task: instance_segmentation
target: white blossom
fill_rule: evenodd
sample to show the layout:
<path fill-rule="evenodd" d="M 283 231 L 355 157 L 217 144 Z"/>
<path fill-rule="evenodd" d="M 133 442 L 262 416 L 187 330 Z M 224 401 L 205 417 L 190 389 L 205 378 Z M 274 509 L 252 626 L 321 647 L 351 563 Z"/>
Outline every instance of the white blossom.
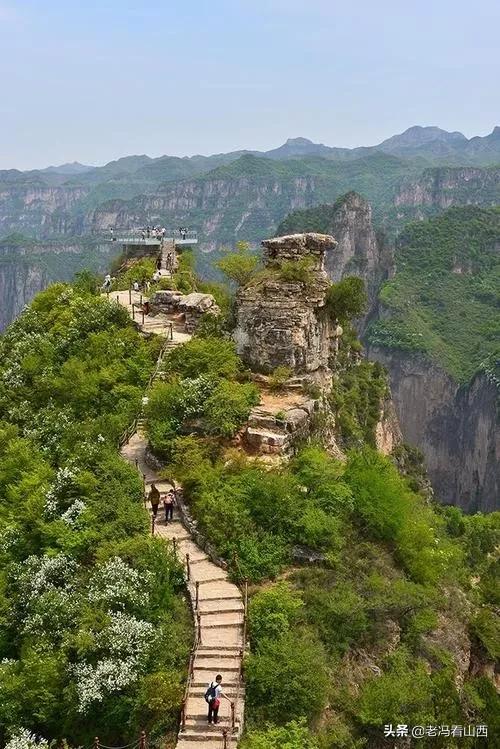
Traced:
<path fill-rule="evenodd" d="M 148 656 L 155 644 L 155 629 L 152 624 L 121 612 L 110 614 L 110 624 L 96 636 L 96 644 L 106 653 L 96 664 L 82 663 L 72 667 L 72 672 L 75 677 L 79 703 L 79 711 L 85 713 L 93 701 L 102 701 L 106 695 L 124 689 L 136 680 L 146 667 Z"/>
<path fill-rule="evenodd" d="M 86 508 L 86 504 L 82 500 L 76 499 L 70 507 L 61 515 L 61 519 L 67 524 L 71 526 L 73 525 Z"/>
<path fill-rule="evenodd" d="M 109 606 L 117 606 L 124 608 L 126 604 L 142 606 L 147 604 L 149 599 L 149 590 L 153 576 L 147 571 L 141 573 L 131 567 L 119 557 L 116 556 L 99 566 L 92 577 L 88 597 L 91 602 L 105 602 Z"/>
<path fill-rule="evenodd" d="M 45 591 L 63 589 L 70 590 L 72 586 L 72 580 L 78 566 L 74 561 L 62 554 L 51 557 L 46 555 L 38 557 L 33 555 L 27 558 L 22 564 L 16 565 L 16 577 L 22 599 L 27 603 L 37 598 Z"/>
<path fill-rule="evenodd" d="M 5 746 L 5 749 L 48 749 L 49 744 L 47 740 L 41 737 L 38 737 L 33 734 L 26 728 L 20 728 L 10 739 Z"/>

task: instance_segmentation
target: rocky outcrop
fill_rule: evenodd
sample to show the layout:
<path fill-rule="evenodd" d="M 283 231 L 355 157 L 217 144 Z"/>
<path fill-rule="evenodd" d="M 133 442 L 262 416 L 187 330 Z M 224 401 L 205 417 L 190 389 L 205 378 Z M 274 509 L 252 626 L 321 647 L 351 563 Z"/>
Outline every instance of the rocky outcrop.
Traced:
<path fill-rule="evenodd" d="M 312 416 L 319 404 L 312 399 L 303 396 L 297 398 L 298 402 L 290 406 L 286 406 L 278 411 L 264 404 L 254 407 L 251 412 L 244 434 L 244 440 L 250 452 L 263 455 L 288 455 L 292 454 L 297 444 L 307 439 L 311 433 Z"/>
<path fill-rule="evenodd" d="M 497 411 L 498 392 L 496 385 L 483 374 L 478 374 L 468 386 L 460 386 L 444 371 L 422 356 L 373 348 L 368 351 L 369 358 L 379 361 L 388 369 L 393 399 L 405 441 L 418 447 L 424 455 L 426 465 L 437 499 L 444 503 L 457 505 L 467 512 L 497 510 L 500 487 L 500 432 Z"/>
<path fill-rule="evenodd" d="M 327 205 L 291 214 L 280 226 L 277 230 L 300 231 L 312 223 L 316 223 L 320 230 L 335 237 L 337 244 L 327 250 L 325 257 L 325 269 L 330 279 L 335 282 L 352 275 L 362 278 L 365 282 L 369 302 L 366 315 L 358 321 L 358 328 L 361 333 L 375 305 L 378 291 L 381 283 L 390 273 L 393 262 L 393 250 L 391 245 L 385 242 L 382 236 L 377 236 L 373 223 L 372 207 L 368 201 L 355 192 L 349 192 L 332 205 Z"/>
<path fill-rule="evenodd" d="M 163 313 L 172 315 L 181 315 L 185 324 L 185 332 L 192 334 L 198 326 L 202 318 L 205 314 L 218 315 L 220 311 L 213 296 L 209 294 L 195 292 L 185 295 L 173 290 L 159 290 L 152 295 L 150 301 L 150 308 L 151 314 Z"/>
<path fill-rule="evenodd" d="M 337 239 L 337 245 L 334 250 L 327 251 L 325 266 L 330 279 L 336 282 L 349 275 L 354 275 L 364 279 L 370 299 L 373 299 L 380 283 L 387 274 L 392 261 L 392 252 L 377 237 L 373 224 L 372 208 L 369 202 L 356 193 L 350 192 L 333 206 L 329 231 Z"/>
<path fill-rule="evenodd" d="M 264 241 L 264 261 L 266 269 L 261 277 L 239 291 L 237 302 L 237 323 L 234 335 L 238 352 L 246 364 L 256 372 L 270 372 L 279 366 L 288 367 L 294 374 L 315 376 L 328 372 L 330 348 L 335 328 L 326 308 L 326 293 L 330 284 L 323 267 L 325 251 L 336 244 L 332 236 L 310 233 L 285 236 Z M 310 269 L 304 270 L 303 280 L 288 280 L 281 274 L 280 263 L 292 263 L 308 257 L 312 264 Z"/>

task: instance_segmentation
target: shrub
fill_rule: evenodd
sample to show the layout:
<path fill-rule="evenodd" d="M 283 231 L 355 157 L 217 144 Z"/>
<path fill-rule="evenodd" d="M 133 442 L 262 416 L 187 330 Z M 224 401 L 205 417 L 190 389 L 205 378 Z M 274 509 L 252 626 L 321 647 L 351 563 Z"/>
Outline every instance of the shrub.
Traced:
<path fill-rule="evenodd" d="M 367 302 L 365 287 L 363 280 L 357 277 L 346 277 L 339 282 L 332 285 L 328 291 L 326 305 L 331 317 L 338 320 L 342 323 L 349 321 L 352 318 L 358 317 L 364 312 Z"/>
<path fill-rule="evenodd" d="M 182 377 L 195 378 L 201 375 L 208 375 L 212 377 L 219 377 L 234 378 L 240 370 L 241 363 L 236 353 L 234 343 L 230 341 L 222 341 L 217 338 L 207 337 L 209 338 L 195 338 L 171 351 L 165 363 L 166 370 Z"/>
<path fill-rule="evenodd" d="M 472 624 L 472 630 L 483 646 L 491 659 L 495 660 L 500 657 L 500 619 L 493 611 L 487 608 L 482 608 L 473 619 Z"/>
<path fill-rule="evenodd" d="M 258 650 L 260 642 L 267 638 L 275 639 L 289 632 L 297 623 L 303 604 L 302 598 L 286 583 L 280 583 L 271 587 L 260 590 L 252 597 L 249 608 L 249 615 L 250 633 L 252 640 L 252 647 Z"/>
<path fill-rule="evenodd" d="M 319 714 L 324 705 L 328 682 L 323 648 L 310 632 L 296 630 L 276 639 L 265 639 L 260 642 L 259 651 L 248 656 L 245 662 L 247 704 L 259 722 L 272 721 L 279 725 L 284 725 L 291 720 L 303 717 L 310 721 Z"/>
<path fill-rule="evenodd" d="M 301 720 L 297 721 L 292 721 L 281 727 L 270 726 L 266 728 L 258 730 L 250 730 L 241 744 L 242 749 L 319 749 L 319 745 L 317 740 L 307 727 L 304 721 Z"/>
<path fill-rule="evenodd" d="M 278 276 L 285 282 L 290 283 L 302 283 L 306 285 L 311 284 L 314 278 L 312 270 L 313 268 L 313 259 L 307 256 L 296 260 L 289 260 L 281 261 L 277 267 Z"/>
<path fill-rule="evenodd" d="M 275 368 L 272 373 L 269 377 L 269 386 L 272 390 L 276 390 L 278 391 L 283 389 L 287 381 L 292 375 L 292 370 L 288 367 L 284 366 L 280 366 Z"/>
<path fill-rule="evenodd" d="M 382 674 L 367 681 L 362 687 L 357 707 L 357 717 L 363 724 L 373 726 L 378 729 L 385 724 L 394 724 L 425 725 L 432 724 L 435 717 L 434 711 L 432 682 L 426 670 L 425 663 L 421 660 L 410 659 L 404 648 L 400 648 L 388 660 L 387 667 Z M 439 720 L 448 723 L 444 715 L 439 715 Z"/>
<path fill-rule="evenodd" d="M 255 385 L 251 383 L 242 384 L 226 380 L 222 380 L 214 389 L 204 404 L 204 419 L 208 433 L 218 434 L 225 437 L 232 437 L 248 418 L 251 408 L 259 402 L 260 398 L 259 392 Z"/>
<path fill-rule="evenodd" d="M 227 278 L 238 286 L 243 286 L 247 284 L 257 269 L 259 262 L 259 258 L 256 254 L 252 254 L 248 243 L 242 242 L 238 242 L 236 252 L 229 250 L 225 250 L 226 255 L 216 262 L 215 265 Z"/>

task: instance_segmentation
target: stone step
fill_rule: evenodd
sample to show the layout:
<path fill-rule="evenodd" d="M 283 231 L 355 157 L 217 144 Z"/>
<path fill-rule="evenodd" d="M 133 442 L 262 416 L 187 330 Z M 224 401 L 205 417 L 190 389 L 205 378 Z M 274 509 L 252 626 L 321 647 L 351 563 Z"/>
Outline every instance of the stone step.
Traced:
<path fill-rule="evenodd" d="M 203 598 L 200 598 L 199 603 L 199 612 L 203 615 L 215 613 L 239 613 L 244 611 L 244 605 L 242 601 L 238 599 L 223 599 L 207 600 Z"/>
<path fill-rule="evenodd" d="M 241 627 L 226 627 L 204 628 L 202 626 L 201 639 L 201 644 L 208 646 L 217 647 L 232 646 L 241 648 L 243 645 L 243 635 Z"/>
<path fill-rule="evenodd" d="M 194 660 L 194 668 L 210 669 L 213 671 L 220 671 L 222 672 L 227 669 L 239 669 L 239 664 L 241 659 L 239 655 L 222 653 L 212 654 L 207 656 L 202 653 L 196 652 Z"/>
<path fill-rule="evenodd" d="M 210 645 L 200 645 L 197 649 L 197 653 L 203 657 L 209 657 L 211 656 L 216 657 L 221 654 L 223 658 L 224 657 L 229 654 L 234 654 L 237 658 L 241 653 L 241 647 L 233 645 L 228 645 L 219 647 L 215 647 Z"/>
<path fill-rule="evenodd" d="M 200 582 L 200 596 L 205 600 L 210 600 L 234 599 L 235 597 L 239 597 L 239 591 L 237 587 L 226 579 L 223 579 L 215 581 L 206 580 Z"/>
<path fill-rule="evenodd" d="M 238 686 L 236 683 L 232 684 L 223 684 L 223 691 L 230 699 L 235 699 L 237 695 L 241 696 L 244 694 L 244 690 L 241 686 L 238 692 Z M 199 685 L 197 681 L 197 686 L 192 686 L 189 691 L 189 695 L 197 697 L 204 697 L 208 686 L 211 680 L 210 679 L 205 683 Z"/>
<path fill-rule="evenodd" d="M 177 738 L 177 746 L 181 749 L 223 749 L 223 739 L 221 734 L 219 737 L 209 737 L 202 734 L 191 735 L 187 734 L 179 734 Z"/>
<path fill-rule="evenodd" d="M 193 681 L 197 684 L 208 682 L 215 679 L 216 674 L 220 672 L 223 677 L 223 689 L 224 687 L 224 683 L 233 684 L 237 682 L 240 672 L 239 665 L 231 667 L 220 664 L 214 669 L 214 665 L 204 666 L 194 666 L 193 675 Z"/>
<path fill-rule="evenodd" d="M 201 614 L 201 622 L 202 628 L 223 627 L 243 626 L 243 611 L 234 613 L 232 612 L 219 612 L 205 613 Z"/>
<path fill-rule="evenodd" d="M 193 569 L 192 581 L 195 582 L 197 581 L 201 583 L 216 582 L 223 582 L 227 581 L 227 574 L 220 568 L 215 565 L 212 562 L 208 561 L 203 564 L 196 565 Z"/>
<path fill-rule="evenodd" d="M 203 696 L 194 696 L 188 695 L 186 707 L 186 723 L 187 725 L 191 724 L 197 720 L 203 719 L 207 714 L 207 704 Z M 231 708 L 229 702 L 226 700 L 222 699 L 219 711 L 219 719 L 221 723 L 229 723 L 231 719 Z"/>

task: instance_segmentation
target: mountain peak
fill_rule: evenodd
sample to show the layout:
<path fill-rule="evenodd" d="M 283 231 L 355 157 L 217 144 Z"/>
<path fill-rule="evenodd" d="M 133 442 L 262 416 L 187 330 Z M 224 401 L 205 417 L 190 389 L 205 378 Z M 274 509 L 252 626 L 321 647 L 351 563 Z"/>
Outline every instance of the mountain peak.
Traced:
<path fill-rule="evenodd" d="M 295 146 L 302 145 L 317 145 L 319 144 L 314 144 L 314 142 L 307 138 L 301 137 L 297 137 L 293 138 L 288 138 L 285 144 L 286 146 L 290 146 L 295 145 Z"/>

